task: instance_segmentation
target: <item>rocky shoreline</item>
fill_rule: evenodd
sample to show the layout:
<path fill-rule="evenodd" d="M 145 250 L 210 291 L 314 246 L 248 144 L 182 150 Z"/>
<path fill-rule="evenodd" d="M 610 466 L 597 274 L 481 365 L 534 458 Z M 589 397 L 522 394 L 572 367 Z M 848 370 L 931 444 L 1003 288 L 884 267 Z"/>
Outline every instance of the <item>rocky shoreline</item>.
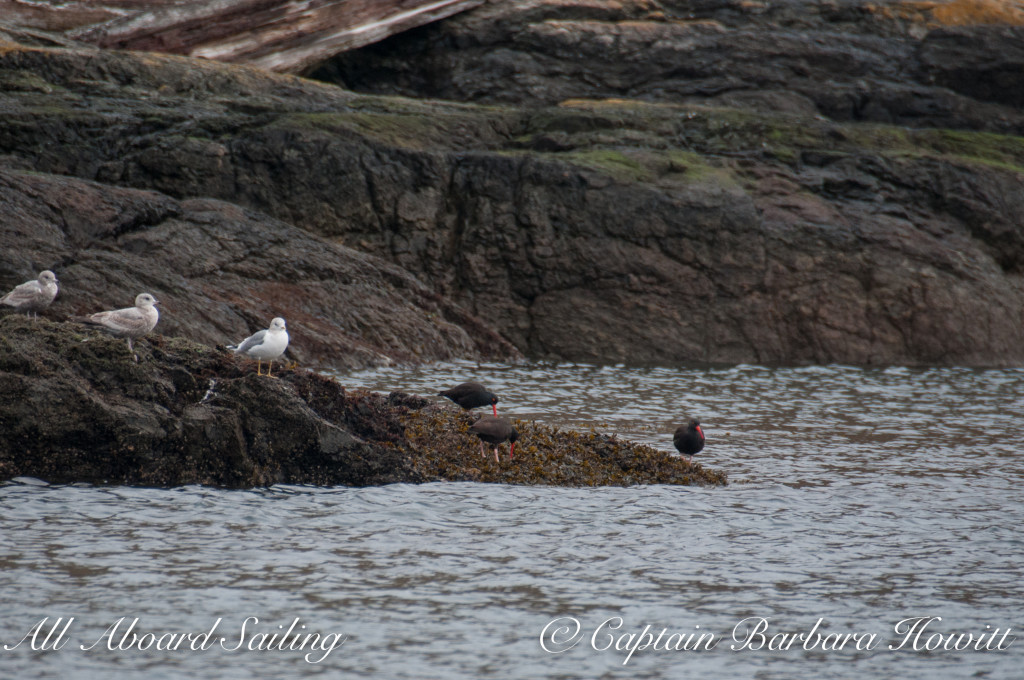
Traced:
<path fill-rule="evenodd" d="M 1024 14 L 1007 2 L 743 2 L 533 0 L 458 4 L 464 13 L 304 68 L 315 80 L 197 58 L 101 48 L 60 33 L 0 22 L 0 288 L 4 290 L 52 269 L 62 290 L 37 326 L 12 316 L 0 318 L 3 453 L 0 477 L 160 485 L 365 484 L 442 479 L 571 484 L 722 483 L 725 479 L 654 451 L 604 438 L 522 424 L 530 462 L 499 468 L 475 458 L 461 420 L 414 397 L 353 392 L 300 366 L 346 370 L 404 362 L 533 359 L 663 365 L 695 363 L 1018 366 L 1024 355 Z M 58 319 L 127 305 L 142 291 L 162 301 L 160 323 L 137 364 L 124 362 L 124 342 L 88 335 Z M 214 347 L 243 337 L 284 317 L 292 339 L 280 379 L 263 381 Z M 392 11 L 389 1 L 367 11 Z"/>
<path fill-rule="evenodd" d="M 346 83 L 387 63 L 391 77 L 375 79 L 381 97 L 235 65 L 164 55 L 98 49 L 42 33 L 0 28 L 0 214 L 0 245 L 15 257 L 0 264 L 0 280 L 14 285 L 50 267 L 74 294 L 58 297 L 52 318 L 128 303 L 142 289 L 168 300 L 165 332 L 212 343 L 243 336 L 282 315 L 294 334 L 292 359 L 342 369 L 401 361 L 527 357 L 590 362 L 1009 366 L 1024 362 L 1024 150 L 1021 104 L 1010 93 L 1024 90 L 1013 49 L 993 63 L 988 45 L 1011 43 L 1019 27 L 951 28 L 861 13 L 845 2 L 831 16 L 812 3 L 787 3 L 770 32 L 770 18 L 738 3 L 694 21 L 654 12 L 655 4 L 553 2 L 491 4 L 345 57 Z M 509 98 L 431 87 L 442 77 L 400 69 L 448 64 L 471 82 L 498 84 L 510 50 L 523 75 L 508 81 Z M 652 39 L 649 90 L 623 90 L 590 71 L 630 66 L 620 79 L 636 80 Z M 974 63 L 990 89 L 973 91 L 932 43 L 954 41 L 964 69 Z M 780 74 L 798 73 L 806 60 L 804 76 L 771 83 L 751 65 L 771 62 Z M 609 59 L 586 50 L 612 40 Z M 440 50 L 431 62 L 412 58 L 427 49 Z M 859 86 L 869 94 L 847 109 Z M 903 55 L 897 68 L 885 60 L 888 53 Z M 911 116 L 914 101 L 932 114 Z"/>
<path fill-rule="evenodd" d="M 468 433 L 469 417 L 454 407 L 413 395 L 349 390 L 327 376 L 299 368 L 278 367 L 273 378 L 256 376 L 255 365 L 222 349 L 155 334 L 136 342 L 137 363 L 123 341 L 76 325 L 6 314 L 0 321 L 0 474 L 0 481 L 27 476 L 55 483 L 121 484 L 164 487 L 194 484 L 242 488 L 283 483 L 358 486 L 447 480 L 573 486 L 653 484 L 725 485 L 725 475 L 666 452 L 592 433 L 577 433 L 519 420 L 521 437 L 514 461 L 480 457 L 477 439 Z"/>

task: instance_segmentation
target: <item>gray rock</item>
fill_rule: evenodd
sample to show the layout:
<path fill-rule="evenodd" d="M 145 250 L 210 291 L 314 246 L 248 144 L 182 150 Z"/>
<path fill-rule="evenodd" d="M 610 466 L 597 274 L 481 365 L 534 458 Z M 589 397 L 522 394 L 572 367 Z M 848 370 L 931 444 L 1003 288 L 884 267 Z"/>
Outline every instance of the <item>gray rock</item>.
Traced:
<path fill-rule="evenodd" d="M 213 345 L 248 334 L 276 315 L 287 315 L 293 340 L 284 358 L 304 364 L 344 369 L 379 365 L 397 361 L 420 361 L 472 357 L 516 357 L 518 352 L 455 305 L 439 296 L 396 265 L 327 241 L 255 211 L 212 199 L 175 200 L 155 192 L 110 187 L 71 178 L 0 170 L 0 211 L 11 217 L 0 224 L 0 244 L 28 269 L 43 261 L 59 270 L 65 293 L 44 313 L 51 318 L 64 318 L 132 299 L 134 290 L 150 290 L 160 301 L 161 318 L 158 331 Z"/>
<path fill-rule="evenodd" d="M 127 257 L 163 210 L 185 210 L 197 233 L 170 219 L 157 218 L 155 232 L 169 253 L 213 249 L 209 260 L 179 257 L 177 292 L 230 275 L 228 291 L 256 281 L 261 291 L 282 291 L 279 280 L 335 281 L 325 300 L 347 285 L 346 307 L 316 306 L 308 324 L 320 317 L 394 359 L 513 355 L 495 332 L 528 356 L 587 361 L 1013 365 L 1024 360 L 1024 191 L 1024 149 L 1018 137 L 969 130 L 925 129 L 831 120 L 807 113 L 872 69 L 887 73 L 884 54 L 867 48 L 912 35 L 897 22 L 864 19 L 843 2 L 831 20 L 841 35 L 824 40 L 825 9 L 804 35 L 790 3 L 787 32 L 758 40 L 780 39 L 778 60 L 817 43 L 855 55 L 814 64 L 813 73 L 843 67 L 836 89 L 820 88 L 815 77 L 781 84 L 757 98 L 758 84 L 716 90 L 714 50 L 729 47 L 722 26 L 747 25 L 747 34 L 732 35 L 737 45 L 758 39 L 745 4 L 726 3 L 717 25 L 617 21 L 645 3 L 616 3 L 604 27 L 594 25 L 593 4 L 577 5 L 576 18 L 550 13 L 569 3 L 504 3 L 451 21 L 450 57 L 504 35 L 551 52 L 550 74 L 564 73 L 568 65 L 604 70 L 596 81 L 584 72 L 532 81 L 547 102 L 572 93 L 559 84 L 586 85 L 585 95 L 606 96 L 605 81 L 633 82 L 645 60 L 621 51 L 645 34 L 678 65 L 676 31 L 690 30 L 695 66 L 708 69 L 703 103 L 623 100 L 576 101 L 541 107 L 488 106 L 354 95 L 330 86 L 212 63 L 91 50 L 14 48 L 0 53 L 0 75 L 25 85 L 3 93 L 0 145 L 6 165 L 100 181 L 129 206 L 73 230 L 81 240 L 98 229 L 117 256 Z M 293 294 L 254 308 L 246 297 L 195 296 L 194 329 L 167 328 L 203 340 L 241 336 L 273 317 Z M 1014 111 L 993 119 L 987 103 L 937 88 L 970 108 L 974 120 L 1018 130 Z M 359 305 L 367 267 L 400 292 L 375 305 Z M 294 346 L 318 362 L 340 353 L 295 335 Z M 594 40 L 618 30 L 603 67 L 599 50 L 583 40 L 574 61 L 582 30 Z M 246 240 L 253 209 L 282 221 Z M 229 329 L 198 307 L 204 297 L 238 319 Z M 376 256 L 344 251 L 354 264 L 339 266 L 324 240 Z M 396 330 L 395 313 L 404 306 L 417 321 Z M 59 194 L 58 206 L 77 199 L 54 184 L 38 195 Z M 54 262 L 24 260 L 17 279 Z M 145 267 L 137 261 L 130 267 L 133 291 Z M 522 100 L 516 79 L 507 80 L 504 91 Z M 527 75 L 533 63 L 525 52 L 515 58 Z M 899 43 L 896 57 L 911 59 L 910 43 Z M 435 34 L 429 28 L 409 37 L 409 45 Z M 417 328 L 425 332 L 426 350 L 417 352 Z M 128 194 L 123 185 L 164 194 Z M 938 122 L 956 108 L 935 107 Z M 250 260 L 270 243 L 266 261 Z M 549 18 L 568 22 L 563 36 Z M 719 98 L 748 96 L 724 106 Z"/>

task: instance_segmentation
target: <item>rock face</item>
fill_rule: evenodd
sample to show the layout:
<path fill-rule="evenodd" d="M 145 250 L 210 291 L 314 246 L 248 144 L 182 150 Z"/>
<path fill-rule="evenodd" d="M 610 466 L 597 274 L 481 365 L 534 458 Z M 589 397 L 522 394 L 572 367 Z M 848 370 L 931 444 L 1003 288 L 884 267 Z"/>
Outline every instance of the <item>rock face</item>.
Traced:
<path fill-rule="evenodd" d="M 360 390 L 349 391 L 329 378 L 304 370 L 277 369 L 275 378 L 257 376 L 251 362 L 188 340 L 157 335 L 135 342 L 140 361 L 133 361 L 124 341 L 73 325 L 10 315 L 0 320 L 0 482 L 25 475 L 57 483 L 77 482 L 165 486 L 192 484 L 247 487 L 286 483 L 359 486 L 400 482 L 411 483 L 449 479 L 577 486 L 600 484 L 725 484 L 724 475 L 647 447 L 522 424 L 524 446 L 514 462 L 481 462 L 474 439 L 465 433 L 464 416 L 453 407 L 429 407 L 426 399 L 400 394 L 385 396 Z"/>
<path fill-rule="evenodd" d="M 308 81 L 182 58 L 41 45 L 39 39 L 11 34 L 0 56 L 0 160 L 9 167 L 100 182 L 116 197 L 127 187 L 156 192 L 183 211 L 213 198 L 265 214 L 292 226 L 276 261 L 294 269 L 311 247 L 341 243 L 399 266 L 422 283 L 410 312 L 451 356 L 466 351 L 512 353 L 487 335 L 490 327 L 528 356 L 585 361 L 1011 365 L 1024 361 L 1024 151 L 1015 87 L 1004 91 L 1016 52 L 998 62 L 988 44 L 1002 44 L 978 27 L 937 28 L 840 3 L 771 3 L 760 16 L 752 3 L 500 2 L 388 43 L 333 67 L 350 84 L 420 95 L 462 97 L 488 105 L 358 95 Z M 281 314 L 294 329 L 289 310 L 266 306 L 227 333 L 180 314 L 181 332 L 206 341 L 225 335 L 235 340 Z M 374 351 L 386 352 L 390 319 L 360 311 Z M 983 37 L 953 41 L 974 58 L 945 59 L 929 42 L 974 32 Z M 59 259 L 24 261 L 4 279 L 14 285 Z M 446 356 L 440 348 L 415 354 L 410 334 L 393 339 L 401 356 L 426 359 Z M 225 263 L 215 258 L 209 272 L 186 270 L 175 293 L 195 278 L 206 285 Z M 307 282 L 329 278 L 325 261 L 297 273 Z M 310 235 L 301 252 L 283 247 L 300 230 Z M 174 250 L 175 229 L 161 232 L 163 250 Z M 957 64 L 988 74 L 971 83 Z M 961 129 L 892 126 L 912 121 Z M 1002 26 L 1009 41 L 1019 28 Z"/>
<path fill-rule="evenodd" d="M 400 439 L 403 430 L 380 396 L 367 393 L 347 394 L 336 382 L 307 371 L 281 371 L 281 379 L 260 377 L 227 354 L 188 341 L 157 336 L 135 343 L 140 362 L 133 362 L 123 341 L 72 326 L 10 316 L 0 320 L 0 427 L 5 433 L 0 448 L 0 480 L 26 475 L 54 482 L 117 483 L 156 486 L 195 484 L 242 487 L 289 483 L 365 485 L 419 480 L 407 458 L 385 444 Z"/>
<path fill-rule="evenodd" d="M 1018 135 L 1024 134 L 1024 11 L 1019 2 L 1000 0 L 956 0 L 932 3 L 786 0 L 771 2 L 740 2 L 736 0 L 627 0 L 623 2 L 595 2 L 575 0 L 532 0 L 518 3 L 492 2 L 483 8 L 340 55 L 324 64 L 313 76 L 340 82 L 358 91 L 477 102 L 545 105 L 573 98 L 623 98 L 746 108 L 763 112 L 818 114 L 840 121 L 869 121 L 899 125 L 980 129 Z"/>
<path fill-rule="evenodd" d="M 56 267 L 62 288 L 46 316 L 53 318 L 129 306 L 137 293 L 150 292 L 160 301 L 161 318 L 155 332 L 215 345 L 236 342 L 267 326 L 273 316 L 285 316 L 294 341 L 285 356 L 302 363 L 350 369 L 398 361 L 440 360 L 470 356 L 515 357 L 516 351 L 493 332 L 395 265 L 324 240 L 275 219 L 224 202 L 207 199 L 176 200 L 155 192 L 106 186 L 71 178 L 0 169 L 0 212 L 4 217 L 0 240 L 8 254 L 0 264 L 0 281 L 12 280 L 31 270 Z"/>

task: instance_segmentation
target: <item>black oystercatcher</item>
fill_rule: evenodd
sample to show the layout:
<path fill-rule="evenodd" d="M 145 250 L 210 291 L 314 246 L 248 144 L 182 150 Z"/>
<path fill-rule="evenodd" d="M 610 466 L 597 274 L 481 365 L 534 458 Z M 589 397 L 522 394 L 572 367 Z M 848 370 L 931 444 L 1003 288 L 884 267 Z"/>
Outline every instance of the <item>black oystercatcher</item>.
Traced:
<path fill-rule="evenodd" d="M 673 441 L 675 447 L 681 454 L 689 456 L 689 461 L 692 462 L 692 456 L 704 449 L 705 439 L 699 420 L 693 419 L 685 426 L 679 426 L 675 432 Z"/>
<path fill-rule="evenodd" d="M 483 415 L 470 428 L 471 432 L 479 437 L 481 441 L 481 455 L 486 457 L 484 442 L 493 445 L 496 462 L 500 462 L 498 452 L 498 446 L 505 441 L 510 441 L 510 461 L 513 457 L 514 447 L 519 435 L 517 431 L 509 420 L 505 418 Z"/>
<path fill-rule="evenodd" d="M 496 404 L 500 399 L 478 382 L 466 382 L 439 393 L 439 396 L 447 397 L 466 411 L 481 406 L 492 405 L 493 416 L 497 417 Z"/>

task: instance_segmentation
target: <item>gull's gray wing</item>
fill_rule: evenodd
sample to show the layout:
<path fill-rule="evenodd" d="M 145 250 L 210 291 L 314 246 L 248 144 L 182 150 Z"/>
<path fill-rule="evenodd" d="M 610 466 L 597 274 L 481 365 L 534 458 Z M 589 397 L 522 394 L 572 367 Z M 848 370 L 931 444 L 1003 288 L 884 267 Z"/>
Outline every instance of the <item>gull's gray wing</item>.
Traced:
<path fill-rule="evenodd" d="M 30 281 L 18 285 L 8 293 L 0 299 L 4 303 L 16 307 L 20 307 L 29 304 L 34 304 L 40 301 L 44 295 L 41 285 L 36 281 Z"/>
<path fill-rule="evenodd" d="M 261 330 L 246 339 L 239 345 L 235 351 L 237 353 L 247 353 L 249 350 L 262 344 L 268 330 Z"/>
<path fill-rule="evenodd" d="M 102 326 L 117 334 L 124 335 L 144 335 L 150 331 L 150 320 L 136 307 L 131 307 L 118 310 L 99 312 L 88 317 L 91 322 Z"/>

